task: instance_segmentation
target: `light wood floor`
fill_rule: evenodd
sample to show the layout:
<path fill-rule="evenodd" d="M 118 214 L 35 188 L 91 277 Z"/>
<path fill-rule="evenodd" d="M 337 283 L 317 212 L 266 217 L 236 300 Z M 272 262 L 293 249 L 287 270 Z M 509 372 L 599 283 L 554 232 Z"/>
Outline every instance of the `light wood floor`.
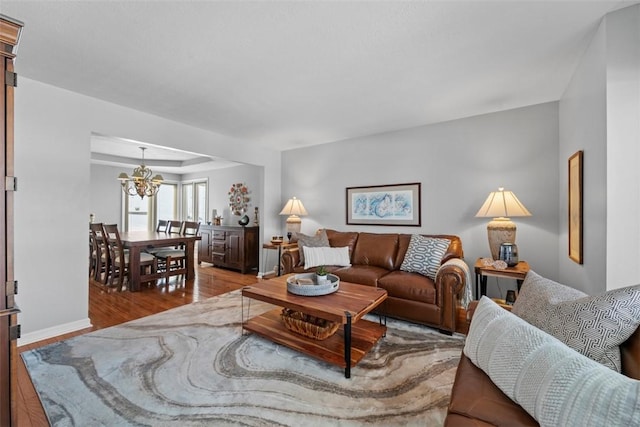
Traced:
<path fill-rule="evenodd" d="M 19 347 L 20 352 L 43 346 L 60 340 L 122 323 L 241 288 L 257 281 L 255 273 L 242 274 L 212 267 L 208 264 L 204 263 L 196 268 L 196 276 L 194 280 L 186 281 L 180 276 L 171 278 L 168 285 L 143 286 L 141 292 L 120 292 L 106 288 L 101 284 L 93 281 L 89 281 L 89 317 L 93 327 L 88 329 Z M 17 366 L 17 411 L 18 427 L 42 426 L 49 426 L 46 417 L 22 359 L 20 357 Z"/>

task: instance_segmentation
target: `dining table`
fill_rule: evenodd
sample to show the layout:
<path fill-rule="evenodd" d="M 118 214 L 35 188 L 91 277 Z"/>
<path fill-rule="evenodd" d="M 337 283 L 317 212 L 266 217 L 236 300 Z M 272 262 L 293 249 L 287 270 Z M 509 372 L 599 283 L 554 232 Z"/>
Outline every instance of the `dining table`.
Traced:
<path fill-rule="evenodd" d="M 164 273 L 153 272 L 150 274 L 141 274 L 140 263 L 140 254 L 144 249 L 151 248 L 174 247 L 179 246 L 184 248 L 186 259 L 185 268 L 170 271 L 171 275 L 185 274 L 187 280 L 195 279 L 195 244 L 197 240 L 201 240 L 201 236 L 187 235 L 176 233 L 170 233 L 151 231 L 129 231 L 120 233 L 121 240 L 124 248 L 129 249 L 129 289 L 132 291 L 139 291 L 143 282 L 156 280 L 160 278 L 165 277 Z"/>

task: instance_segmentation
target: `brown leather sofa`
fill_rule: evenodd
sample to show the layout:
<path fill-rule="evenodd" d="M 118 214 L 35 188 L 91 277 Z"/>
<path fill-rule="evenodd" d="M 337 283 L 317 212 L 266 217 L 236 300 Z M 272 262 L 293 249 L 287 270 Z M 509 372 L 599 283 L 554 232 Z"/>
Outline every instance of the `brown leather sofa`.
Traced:
<path fill-rule="evenodd" d="M 474 365 L 469 358 L 462 354 L 456 374 L 445 424 L 446 427 L 485 426 L 507 426 L 511 427 L 526 426 L 538 426 L 539 424 L 520 406 L 503 393 L 482 370 Z M 620 346 L 622 361 L 622 373 L 631 378 L 640 380 L 640 327 L 627 341 Z M 475 302 L 470 307 L 471 314 L 475 306 Z"/>
<path fill-rule="evenodd" d="M 441 268 L 435 281 L 423 275 L 399 270 L 411 239 L 411 234 L 384 234 L 357 232 L 344 232 L 326 229 L 326 233 L 331 247 L 349 247 L 351 267 L 328 267 L 329 272 L 338 276 L 342 281 L 373 286 L 378 286 L 388 291 L 388 298 L 378 311 L 384 315 L 426 325 L 437 328 L 442 332 L 450 334 L 456 331 L 457 311 L 466 283 L 466 274 L 459 266 L 447 265 Z M 281 260 L 284 273 L 301 273 L 306 271 L 300 261 L 298 248 L 284 252 Z M 446 238 L 452 241 L 442 260 L 441 265 L 454 258 L 463 258 L 462 244 L 459 237 L 451 235 L 428 235 L 428 237 Z"/>

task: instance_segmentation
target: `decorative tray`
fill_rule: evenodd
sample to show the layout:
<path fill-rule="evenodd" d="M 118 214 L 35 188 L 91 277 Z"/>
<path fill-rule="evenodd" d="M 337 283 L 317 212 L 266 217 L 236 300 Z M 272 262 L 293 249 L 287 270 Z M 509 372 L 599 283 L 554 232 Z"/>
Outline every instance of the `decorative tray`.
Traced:
<path fill-rule="evenodd" d="M 328 282 L 324 284 L 317 284 L 315 273 L 302 273 L 291 276 L 287 280 L 287 288 L 288 292 L 298 295 L 305 296 L 317 296 L 326 295 L 335 292 L 339 289 L 339 283 L 340 281 L 338 276 L 331 274 L 327 274 Z"/>

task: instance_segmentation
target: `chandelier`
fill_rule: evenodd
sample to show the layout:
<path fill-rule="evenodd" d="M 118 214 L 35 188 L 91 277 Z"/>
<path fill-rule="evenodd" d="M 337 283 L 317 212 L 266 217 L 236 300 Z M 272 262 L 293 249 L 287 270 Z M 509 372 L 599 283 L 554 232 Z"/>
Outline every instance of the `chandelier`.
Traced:
<path fill-rule="evenodd" d="M 119 174 L 118 178 L 121 182 L 122 188 L 124 193 L 130 196 L 139 195 L 142 200 L 145 196 L 150 197 L 154 196 L 158 191 L 160 186 L 163 181 L 163 177 L 158 174 L 152 177 L 153 171 L 144 165 L 144 151 L 147 147 L 139 147 L 142 151 L 142 161 L 140 166 L 135 168 L 130 178 L 125 172 Z"/>

